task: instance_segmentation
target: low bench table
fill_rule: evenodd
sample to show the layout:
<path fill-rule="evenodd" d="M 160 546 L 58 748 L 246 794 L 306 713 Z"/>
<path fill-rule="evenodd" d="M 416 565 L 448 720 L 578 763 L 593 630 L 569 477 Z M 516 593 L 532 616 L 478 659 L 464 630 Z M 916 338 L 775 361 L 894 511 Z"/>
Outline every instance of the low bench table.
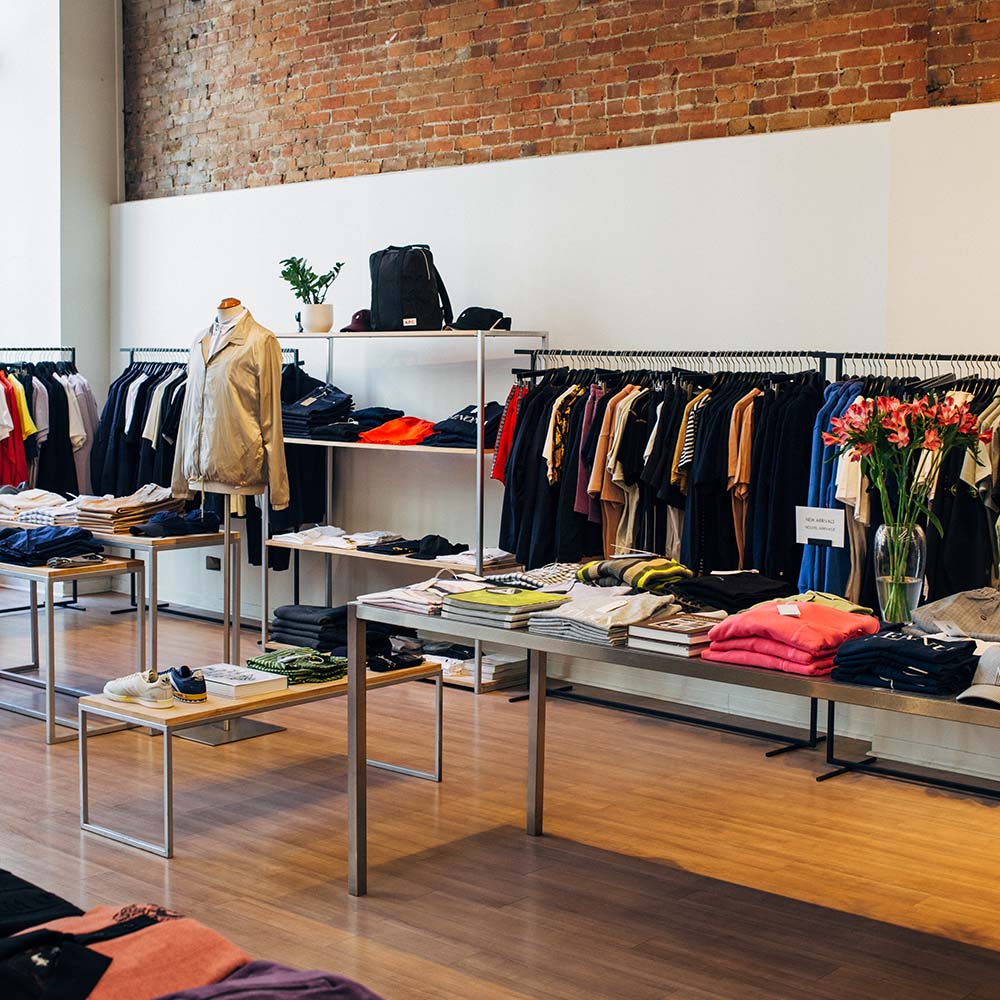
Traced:
<path fill-rule="evenodd" d="M 45 690 L 46 702 L 44 711 L 6 701 L 0 701 L 0 708 L 45 721 L 46 744 L 53 744 L 75 739 L 75 734 L 56 735 L 56 725 L 77 729 L 77 719 L 64 718 L 56 716 L 55 697 L 57 693 L 79 698 L 91 692 L 58 684 L 55 677 L 55 647 L 54 592 L 57 584 L 74 582 L 83 579 L 127 574 L 137 578 L 140 593 L 144 593 L 145 573 L 143 561 L 133 559 L 107 558 L 103 562 L 63 568 L 50 568 L 46 566 L 25 566 L 0 562 L 0 576 L 29 581 L 31 622 L 31 663 L 0 669 L 0 678 Z M 39 660 L 39 609 L 38 594 L 39 584 L 44 587 L 46 626 L 46 652 L 44 677 L 25 677 L 23 673 L 42 670 Z M 137 616 L 137 655 L 138 669 L 145 670 L 145 620 L 144 607 L 140 606 Z"/>
<path fill-rule="evenodd" d="M 294 685 L 282 690 L 241 699 L 234 699 L 210 695 L 205 703 L 187 704 L 177 702 L 169 709 L 148 708 L 140 704 L 116 702 L 101 694 L 84 697 L 79 701 L 80 825 L 83 830 L 168 858 L 173 857 L 173 781 L 172 736 L 186 729 L 211 723 L 225 723 L 243 717 L 317 701 L 353 695 L 349 690 L 348 677 L 336 681 Z M 88 758 L 88 718 L 92 715 L 157 731 L 163 735 L 163 844 L 157 844 L 90 822 Z M 435 680 L 435 755 L 433 771 L 426 772 L 380 761 L 366 760 L 370 766 L 437 782 L 442 779 L 442 721 L 443 701 L 442 666 L 437 662 L 381 673 L 366 671 L 366 691 L 386 688 L 410 681 Z"/>

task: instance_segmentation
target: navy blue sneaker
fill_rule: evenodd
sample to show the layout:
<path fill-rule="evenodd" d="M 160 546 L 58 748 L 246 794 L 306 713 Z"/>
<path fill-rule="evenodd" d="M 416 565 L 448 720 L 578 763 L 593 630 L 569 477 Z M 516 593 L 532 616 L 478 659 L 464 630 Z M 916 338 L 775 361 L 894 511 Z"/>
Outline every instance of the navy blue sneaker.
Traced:
<path fill-rule="evenodd" d="M 174 698 L 185 703 L 192 703 L 205 702 L 207 698 L 207 691 L 205 679 L 201 670 L 192 670 L 186 665 L 175 668 L 171 668 L 168 674 Z"/>

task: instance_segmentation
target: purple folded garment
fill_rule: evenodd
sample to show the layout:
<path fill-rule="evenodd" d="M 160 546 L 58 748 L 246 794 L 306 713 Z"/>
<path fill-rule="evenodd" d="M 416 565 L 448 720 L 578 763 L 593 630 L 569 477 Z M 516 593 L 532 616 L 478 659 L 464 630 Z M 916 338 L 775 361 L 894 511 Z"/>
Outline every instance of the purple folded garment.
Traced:
<path fill-rule="evenodd" d="M 216 983 L 170 994 L 157 1000 L 383 1000 L 378 995 L 357 983 L 344 977 L 321 971 L 300 971 L 268 961 L 253 961 Z"/>

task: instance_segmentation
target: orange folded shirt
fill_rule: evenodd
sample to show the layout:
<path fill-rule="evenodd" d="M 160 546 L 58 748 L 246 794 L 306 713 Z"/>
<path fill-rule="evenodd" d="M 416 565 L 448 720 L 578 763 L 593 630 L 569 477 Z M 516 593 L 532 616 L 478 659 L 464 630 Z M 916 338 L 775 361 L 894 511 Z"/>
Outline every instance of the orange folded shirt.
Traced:
<path fill-rule="evenodd" d="M 359 440 L 367 443 L 395 445 L 414 445 L 418 444 L 431 434 L 434 427 L 433 422 L 410 416 L 406 416 L 394 419 L 359 435 Z"/>

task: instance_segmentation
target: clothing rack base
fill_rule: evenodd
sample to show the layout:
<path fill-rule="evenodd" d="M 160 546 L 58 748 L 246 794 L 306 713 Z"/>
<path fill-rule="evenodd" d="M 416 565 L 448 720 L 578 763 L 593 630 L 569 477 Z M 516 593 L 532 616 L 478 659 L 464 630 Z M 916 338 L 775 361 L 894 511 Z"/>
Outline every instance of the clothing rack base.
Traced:
<path fill-rule="evenodd" d="M 826 763 L 835 768 L 816 777 L 816 782 L 821 783 L 848 774 L 863 774 L 950 791 L 955 791 L 993 800 L 1000 800 L 1000 786 L 995 783 L 976 785 L 937 775 L 920 773 L 882 764 L 875 755 L 852 761 L 836 755 L 836 702 L 827 702 L 827 732 Z"/>

